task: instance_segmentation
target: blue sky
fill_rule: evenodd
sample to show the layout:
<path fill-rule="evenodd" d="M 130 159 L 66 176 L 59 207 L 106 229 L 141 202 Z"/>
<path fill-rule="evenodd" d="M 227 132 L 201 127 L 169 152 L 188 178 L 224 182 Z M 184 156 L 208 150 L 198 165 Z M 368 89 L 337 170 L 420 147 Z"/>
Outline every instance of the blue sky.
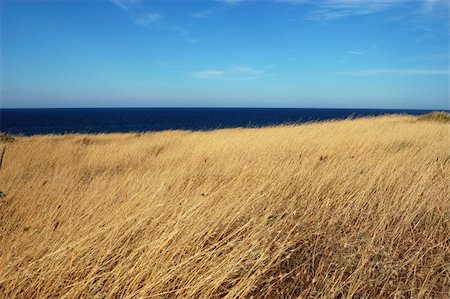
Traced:
<path fill-rule="evenodd" d="M 449 109 L 449 3 L 439 0 L 292 0 L 254 1 L 250 0 L 182 1 L 107 0 L 103 1 L 43 1 L 1 0 L 1 104 L 3 108 L 46 107 L 283 107 Z"/>

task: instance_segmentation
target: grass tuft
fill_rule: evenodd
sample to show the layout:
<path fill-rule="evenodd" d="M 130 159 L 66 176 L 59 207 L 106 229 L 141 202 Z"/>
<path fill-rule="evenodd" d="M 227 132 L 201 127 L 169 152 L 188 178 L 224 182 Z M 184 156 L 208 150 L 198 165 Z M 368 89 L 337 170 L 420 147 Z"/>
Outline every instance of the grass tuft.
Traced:
<path fill-rule="evenodd" d="M 446 112 L 433 112 L 419 116 L 418 117 L 417 119 L 423 121 L 435 121 L 447 123 L 450 123 L 450 113 Z"/>
<path fill-rule="evenodd" d="M 14 141 L 15 139 L 15 138 L 8 134 L 3 132 L 0 132 L 0 142 L 5 143 L 10 143 Z"/>

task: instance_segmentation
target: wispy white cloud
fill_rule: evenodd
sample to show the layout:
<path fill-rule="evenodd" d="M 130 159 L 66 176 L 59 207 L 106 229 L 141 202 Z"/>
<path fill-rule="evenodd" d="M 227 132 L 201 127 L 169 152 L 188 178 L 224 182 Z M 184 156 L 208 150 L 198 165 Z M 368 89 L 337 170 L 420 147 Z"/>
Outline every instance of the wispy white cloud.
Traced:
<path fill-rule="evenodd" d="M 223 6 L 234 7 L 238 7 L 238 4 L 247 3 L 256 3 L 264 1 L 270 1 L 274 3 L 297 5 L 308 5 L 310 10 L 305 19 L 321 21 L 331 21 L 353 16 L 361 16 L 379 13 L 392 9 L 404 3 L 408 3 L 413 0 L 216 0 L 216 3 L 223 4 Z M 418 4 L 423 3 L 423 13 L 430 13 L 437 5 L 446 4 L 448 10 L 448 0 L 415 0 Z M 192 17 L 200 18 L 204 18 L 213 14 L 218 7 L 217 6 L 210 9 L 207 9 L 191 14 Z M 135 0 L 127 0 L 130 1 L 137 1 Z"/>
<path fill-rule="evenodd" d="M 315 2 L 312 0 L 274 0 L 275 3 L 280 3 L 297 4 L 310 4 Z M 316 3 L 319 1 L 315 1 Z"/>
<path fill-rule="evenodd" d="M 445 53 L 428 53 L 430 54 L 417 55 L 410 57 L 407 58 L 410 60 L 416 60 L 437 61 L 435 60 L 440 61 L 438 60 L 449 61 L 450 59 L 449 54 Z"/>
<path fill-rule="evenodd" d="M 151 13 L 147 13 L 143 15 L 137 16 L 133 16 L 132 19 L 134 23 L 138 25 L 145 26 L 159 22 L 162 18 L 162 17 L 159 13 L 155 12 Z"/>
<path fill-rule="evenodd" d="M 352 16 L 362 16 L 382 12 L 388 10 L 405 1 L 406 0 L 314 0 L 316 1 L 308 0 L 274 0 L 277 2 L 295 5 L 308 4 L 314 6 L 305 19 L 323 21 L 330 21 L 344 18 Z"/>
<path fill-rule="evenodd" d="M 365 47 L 361 49 L 355 50 L 348 50 L 345 54 L 343 58 L 338 61 L 340 63 L 345 63 L 352 60 L 356 59 L 367 58 L 374 55 L 375 52 L 379 49 L 380 45 L 376 43 L 368 47 Z"/>
<path fill-rule="evenodd" d="M 261 68 L 255 68 L 243 65 L 224 69 L 209 69 L 198 71 L 193 73 L 192 76 L 199 79 L 217 79 L 237 81 L 248 81 L 258 79 L 262 77 L 271 69 L 276 66 L 272 63 L 271 65 L 267 65 Z"/>
<path fill-rule="evenodd" d="M 124 10 L 128 11 L 132 9 L 133 5 L 135 5 L 141 1 L 139 0 L 110 0 L 110 1 Z"/>
<path fill-rule="evenodd" d="M 219 0 L 219 2 L 224 2 L 222 3 L 233 5 L 245 2 L 255 1 L 253 0 Z"/>
<path fill-rule="evenodd" d="M 194 77 L 202 79 L 222 79 L 225 77 L 226 73 L 225 71 L 221 70 L 203 70 L 193 73 L 193 75 Z"/>
<path fill-rule="evenodd" d="M 336 74 L 342 75 L 358 77 L 381 76 L 450 76 L 450 69 L 417 69 L 413 68 L 405 69 L 392 69 L 386 68 L 388 69 L 370 69 L 350 71 L 340 72 Z"/>
<path fill-rule="evenodd" d="M 197 41 L 195 38 L 193 38 L 190 31 L 180 26 L 173 25 L 163 24 L 162 28 L 179 34 L 185 40 L 189 42 L 193 43 Z"/>
<path fill-rule="evenodd" d="M 163 16 L 158 12 L 154 11 L 150 12 L 142 7 L 140 0 L 109 0 L 114 4 L 126 12 L 134 23 L 141 26 L 147 26 L 158 22 L 162 20 Z"/>
<path fill-rule="evenodd" d="M 189 15 L 192 17 L 195 18 L 205 18 L 210 16 L 217 10 L 214 8 L 210 8 L 212 9 L 207 9 L 195 12 Z"/>
<path fill-rule="evenodd" d="M 364 55 L 364 53 L 360 51 L 351 50 L 346 53 L 353 55 L 360 56 Z"/>
<path fill-rule="evenodd" d="M 220 11 L 226 10 L 226 9 L 230 8 L 230 5 L 219 4 L 209 8 L 195 12 L 190 14 L 190 17 L 197 18 L 205 18 L 209 17 L 214 14 Z"/>
<path fill-rule="evenodd" d="M 365 56 L 365 53 L 361 51 L 352 50 L 348 50 L 346 54 L 347 54 L 346 56 L 338 61 L 340 63 L 345 63 L 352 59 L 352 57 Z"/>
<path fill-rule="evenodd" d="M 439 10 L 442 10 L 441 9 L 448 12 L 448 11 L 450 8 L 450 2 L 447 0 L 423 0 L 424 2 L 422 13 L 428 14 L 438 9 L 437 7 L 439 7 Z"/>
<path fill-rule="evenodd" d="M 222 11 L 233 8 L 234 7 L 238 7 L 238 4 L 241 4 L 245 2 L 252 2 L 257 3 L 257 0 L 216 0 L 215 5 L 209 8 L 198 11 L 190 14 L 189 16 L 195 18 L 206 18 L 211 16 L 221 11 Z"/>
<path fill-rule="evenodd" d="M 426 13 L 428 13 L 432 11 L 436 3 L 436 0 L 425 0 L 424 11 Z"/>
<path fill-rule="evenodd" d="M 158 12 L 154 11 L 150 11 L 143 6 L 141 0 L 109 0 L 114 4 L 126 12 L 134 24 L 141 26 L 153 26 L 160 29 L 175 32 L 188 42 L 195 42 L 195 40 L 191 35 L 190 31 L 186 29 L 181 26 L 175 25 L 170 24 L 163 20 L 163 16 Z"/>

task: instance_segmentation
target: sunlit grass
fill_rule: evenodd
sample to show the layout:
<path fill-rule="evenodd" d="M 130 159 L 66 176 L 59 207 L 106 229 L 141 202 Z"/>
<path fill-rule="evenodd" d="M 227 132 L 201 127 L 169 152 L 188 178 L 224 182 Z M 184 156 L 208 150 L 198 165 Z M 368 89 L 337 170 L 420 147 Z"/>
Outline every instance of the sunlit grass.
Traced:
<path fill-rule="evenodd" d="M 382 117 L 256 129 L 232 129 L 204 132 L 167 131 L 162 133 L 78 135 L 16 137 L 14 142 L 0 143 L 6 149 L 0 174 L 0 252 L 0 297 L 141 298 L 218 298 L 361 297 L 421 298 L 426 297 L 449 298 L 450 247 L 449 125 L 441 122 L 419 121 L 413 116 L 386 116 Z"/>

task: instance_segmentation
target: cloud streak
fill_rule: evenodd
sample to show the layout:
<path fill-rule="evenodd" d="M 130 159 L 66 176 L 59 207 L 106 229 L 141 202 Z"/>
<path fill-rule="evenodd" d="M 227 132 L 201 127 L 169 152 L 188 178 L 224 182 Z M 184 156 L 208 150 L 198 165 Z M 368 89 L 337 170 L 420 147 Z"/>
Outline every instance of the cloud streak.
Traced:
<path fill-rule="evenodd" d="M 155 11 L 150 12 L 142 6 L 141 0 L 109 0 L 114 4 L 123 10 L 127 13 L 134 24 L 145 27 L 150 26 L 154 26 L 160 29 L 177 33 L 179 35 L 184 39 L 189 42 L 195 42 L 195 39 L 191 37 L 190 31 L 180 26 L 168 24 L 160 13 Z"/>
<path fill-rule="evenodd" d="M 218 1 L 226 4 L 233 5 L 239 4 L 245 2 L 256 1 L 254 0 L 222 0 Z"/>
<path fill-rule="evenodd" d="M 318 21 L 332 21 L 354 16 L 362 16 L 384 12 L 406 3 L 411 0 L 267 0 L 268 2 L 293 5 L 308 5 L 310 9 L 306 16 L 306 19 Z M 237 7 L 243 3 L 256 3 L 264 1 L 262 0 L 216 0 L 216 3 L 222 4 L 222 7 Z M 439 4 L 447 3 L 448 0 L 416 0 L 423 3 L 423 13 L 430 13 Z M 201 11 L 191 14 L 192 17 L 199 18 L 205 18 L 215 13 L 218 9 L 218 7 L 214 7 L 212 8 Z M 132 2 L 137 0 L 128 0 Z"/>
<path fill-rule="evenodd" d="M 125 11 L 136 25 L 147 26 L 158 22 L 162 20 L 163 16 L 159 13 L 154 11 L 150 12 L 144 9 L 140 4 L 140 0 L 109 0 L 118 7 Z"/>
<path fill-rule="evenodd" d="M 255 0 L 216 0 L 216 5 L 213 6 L 207 9 L 201 10 L 190 14 L 189 16 L 191 17 L 200 19 L 209 17 L 219 12 L 230 9 L 234 7 L 238 7 L 240 3 L 249 2 L 258 2 Z"/>
<path fill-rule="evenodd" d="M 433 9 L 436 3 L 436 0 L 425 0 L 424 11 L 424 13 L 430 13 Z"/>
<path fill-rule="evenodd" d="M 195 12 L 195 13 L 190 14 L 191 17 L 196 18 L 205 18 L 210 16 L 218 9 L 214 8 L 210 8 L 212 9 L 207 9 Z"/>
<path fill-rule="evenodd" d="M 111 0 L 109 1 L 116 5 L 122 9 L 126 11 L 130 11 L 135 4 L 139 2 L 138 0 Z"/>
<path fill-rule="evenodd" d="M 310 13 L 305 18 L 309 20 L 324 21 L 329 21 L 336 20 L 352 16 L 363 16 L 382 12 L 388 10 L 405 1 L 406 0 L 324 0 L 320 1 L 302 0 L 278 0 L 275 2 L 286 3 L 293 5 L 298 5 L 307 4 L 315 6 Z"/>
<path fill-rule="evenodd" d="M 154 12 L 156 13 L 149 13 L 139 16 L 133 16 L 132 19 L 135 24 L 142 26 L 146 26 L 159 22 L 162 18 L 162 16 L 158 13 Z"/>
<path fill-rule="evenodd" d="M 359 56 L 365 55 L 364 54 L 364 53 L 360 51 L 350 50 L 352 51 L 348 51 L 348 54 Z"/>
<path fill-rule="evenodd" d="M 417 69 L 413 68 L 405 69 L 393 69 L 387 68 L 385 69 L 370 69 L 350 71 L 340 72 L 336 74 L 340 75 L 358 77 L 384 76 L 450 76 L 450 69 Z"/>
<path fill-rule="evenodd" d="M 208 69 L 195 72 L 191 75 L 195 78 L 200 79 L 217 79 L 235 81 L 248 81 L 257 79 L 261 78 L 271 69 L 275 67 L 275 65 L 268 65 L 261 68 L 255 68 L 243 65 L 245 66 L 239 66 L 223 69 Z"/>

